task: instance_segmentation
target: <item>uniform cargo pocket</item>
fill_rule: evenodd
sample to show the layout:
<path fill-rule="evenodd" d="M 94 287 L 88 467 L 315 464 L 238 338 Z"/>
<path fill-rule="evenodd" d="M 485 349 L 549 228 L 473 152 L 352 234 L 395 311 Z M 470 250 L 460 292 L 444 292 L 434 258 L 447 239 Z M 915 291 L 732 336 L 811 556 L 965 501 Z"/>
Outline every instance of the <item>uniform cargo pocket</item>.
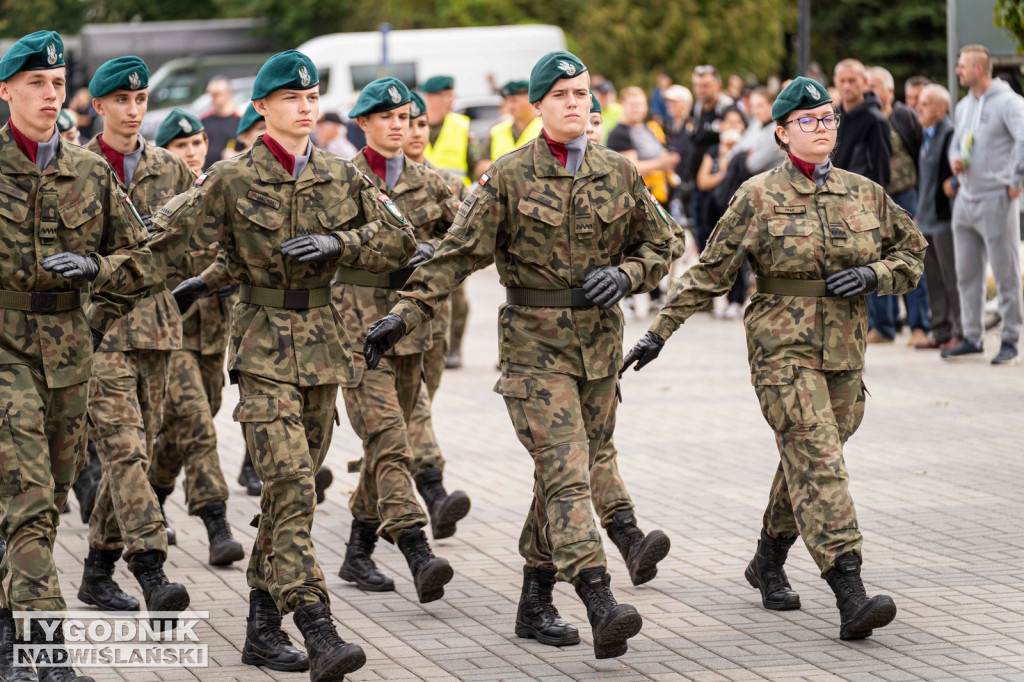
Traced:
<path fill-rule="evenodd" d="M 254 395 L 241 399 L 233 413 L 233 419 L 240 423 L 268 423 L 273 421 L 278 417 L 279 409 L 275 396 L 267 395 Z"/>
<path fill-rule="evenodd" d="M 236 210 L 240 214 L 247 220 L 262 228 L 269 230 L 278 230 L 284 223 L 286 215 L 283 211 L 274 209 L 256 202 L 244 197 L 239 197 L 236 201 Z"/>
<path fill-rule="evenodd" d="M 518 375 L 500 376 L 494 387 L 494 392 L 507 398 L 525 399 L 529 397 L 532 389 L 532 381 L 530 377 Z"/>
<path fill-rule="evenodd" d="M 806 272 L 815 269 L 814 235 L 818 226 L 816 221 L 798 216 L 780 216 L 769 218 L 767 225 L 770 237 L 774 272 Z"/>
<path fill-rule="evenodd" d="M 628 214 L 636 206 L 636 202 L 628 192 L 623 191 L 610 199 L 594 205 L 594 210 L 600 221 L 600 244 L 606 251 L 609 256 L 613 256 L 623 251 L 626 246 L 629 225 Z"/>
<path fill-rule="evenodd" d="M 331 206 L 317 213 L 317 217 L 320 223 L 325 229 L 330 230 L 339 229 L 359 214 L 359 207 L 356 201 L 351 197 L 346 197 Z"/>

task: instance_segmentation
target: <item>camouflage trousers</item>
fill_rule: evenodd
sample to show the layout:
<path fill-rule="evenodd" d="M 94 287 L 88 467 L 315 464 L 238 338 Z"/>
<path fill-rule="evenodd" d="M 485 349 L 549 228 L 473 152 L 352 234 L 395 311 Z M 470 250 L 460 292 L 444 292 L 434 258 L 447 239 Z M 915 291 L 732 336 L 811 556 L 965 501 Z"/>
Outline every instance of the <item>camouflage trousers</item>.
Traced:
<path fill-rule="evenodd" d="M 168 383 L 162 428 L 155 441 L 152 460 L 148 473 L 149 482 L 156 488 L 173 489 L 179 473 L 185 468 L 184 490 L 190 516 L 195 515 L 210 502 L 228 500 L 229 490 L 220 465 L 217 449 L 217 440 L 210 403 L 206 394 L 199 353 L 189 350 L 170 350 L 168 365 Z"/>
<path fill-rule="evenodd" d="M 260 499 L 261 512 L 252 523 L 258 530 L 247 571 L 247 579 L 249 587 L 269 592 L 281 613 L 286 614 L 302 606 L 315 603 L 329 603 L 329 595 L 311 537 L 316 501 L 313 476 L 323 463 L 332 437 L 336 410 L 337 386 L 332 384 L 304 387 L 288 384 L 246 373 L 238 373 L 240 400 L 232 416 L 242 426 L 247 448 L 255 469 L 264 484 Z"/>
<path fill-rule="evenodd" d="M 555 566 L 558 579 L 571 582 L 580 570 L 606 565 L 605 555 L 592 512 L 591 470 L 602 448 L 612 436 L 618 399 L 617 376 L 592 380 L 534 367 L 502 362 L 502 375 L 494 389 L 503 396 L 516 433 L 534 460 L 534 498 L 520 537 L 519 549 L 528 566 Z"/>
<path fill-rule="evenodd" d="M 95 353 L 89 392 L 89 438 L 95 443 L 102 466 L 102 474 L 90 523 L 89 543 L 91 548 L 108 550 L 122 549 L 130 567 L 132 556 L 155 549 L 166 556 L 167 540 L 158 500 L 147 476 L 155 439 L 161 428 L 167 383 L 167 366 L 170 350 L 132 350 Z"/>
<path fill-rule="evenodd" d="M 432 425 L 432 401 L 439 387 L 444 370 L 449 344 L 451 320 L 451 305 L 449 300 L 442 308 L 440 313 L 431 321 L 432 327 L 431 347 L 423 353 L 423 381 L 408 424 L 408 435 L 412 450 L 412 462 L 410 466 L 410 472 L 414 479 L 427 470 L 444 470 L 445 462 Z"/>
<path fill-rule="evenodd" d="M 202 379 L 203 390 L 210 407 L 211 416 L 216 417 L 222 405 L 222 394 L 225 383 L 225 352 L 212 355 L 200 355 L 197 351 L 192 351 L 196 357 Z"/>
<path fill-rule="evenodd" d="M 465 291 L 466 283 L 464 282 L 452 292 L 449 299 L 451 307 L 451 325 L 449 345 L 452 350 L 461 352 L 462 343 L 470 309 Z"/>
<path fill-rule="evenodd" d="M 613 521 L 614 514 L 621 511 L 633 511 L 634 505 L 619 472 L 617 460 L 617 451 L 613 438 L 610 434 L 608 439 L 599 449 L 596 455 L 592 460 L 590 469 L 591 491 L 594 508 L 603 528 L 607 528 Z M 611 425 L 607 427 L 607 433 L 612 434 L 614 430 L 614 414 Z"/>
<path fill-rule="evenodd" d="M 349 504 L 354 520 L 380 524 L 378 535 L 396 542 L 403 530 L 425 526 L 428 521 L 418 501 L 410 472 L 411 452 L 406 426 L 414 407 L 422 385 L 422 354 L 384 356 L 375 370 L 364 369 L 360 382 L 356 387 L 343 387 L 344 402 L 352 427 L 363 443 L 363 453 L 358 484 L 350 499 Z M 356 363 L 362 363 L 361 356 L 357 356 Z"/>
<path fill-rule="evenodd" d="M 53 553 L 60 516 L 58 510 L 64 507 L 70 487 L 85 461 L 86 419 L 88 384 L 84 382 L 63 388 L 49 389 L 43 375 L 26 364 L 0 365 L 0 535 L 7 539 L 8 549 L 0 568 L 0 606 L 13 610 L 65 610 L 66 606 L 60 589 Z"/>
<path fill-rule="evenodd" d="M 785 367 L 780 370 L 755 374 L 755 387 L 765 419 L 774 430 L 781 460 L 774 479 L 763 520 L 764 528 L 772 537 L 802 537 L 823 576 L 829 571 L 838 557 L 850 553 L 860 554 L 862 541 L 853 502 L 848 489 L 848 476 L 843 455 L 843 445 L 859 426 L 864 415 L 865 395 L 861 370 L 824 371 L 800 367 Z"/>

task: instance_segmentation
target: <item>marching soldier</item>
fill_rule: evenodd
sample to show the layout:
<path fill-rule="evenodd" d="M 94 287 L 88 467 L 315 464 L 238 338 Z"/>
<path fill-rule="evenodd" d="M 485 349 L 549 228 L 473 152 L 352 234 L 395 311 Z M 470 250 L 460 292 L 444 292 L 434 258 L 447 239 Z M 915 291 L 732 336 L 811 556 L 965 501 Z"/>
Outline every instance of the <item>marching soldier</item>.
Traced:
<path fill-rule="evenodd" d="M 848 482 L 842 447 L 863 419 L 866 392 L 862 378 L 868 320 L 865 295 L 873 290 L 885 296 L 913 290 L 922 274 L 926 241 L 912 221 L 873 181 L 832 166 L 829 157 L 835 145 L 840 121 L 827 90 L 811 79 L 798 77 L 779 95 L 772 108 L 778 145 L 790 155 L 781 166 L 753 178 L 740 187 L 713 233 L 699 261 L 681 277 L 662 312 L 626 358 L 623 370 L 635 362 L 638 370 L 656 358 L 668 337 L 708 300 L 729 290 L 744 260 L 757 274 L 757 290 L 745 315 L 751 378 L 765 418 L 775 433 L 781 461 L 774 478 L 755 555 L 745 571 L 746 579 L 760 592 L 765 609 L 780 610 L 800 609 L 800 598 L 790 585 L 783 566 L 790 548 L 800 535 L 836 597 L 841 619 L 840 635 L 843 640 L 865 638 L 894 619 L 897 609 L 889 595 L 867 596 L 861 577 L 861 536 Z"/>
<path fill-rule="evenodd" d="M 357 384 L 341 389 L 351 424 L 364 443 L 359 482 L 349 502 L 353 517 L 350 541 L 339 575 L 362 589 L 374 591 L 394 590 L 392 578 L 377 569 L 370 557 L 377 534 L 398 545 L 408 563 L 421 604 L 441 598 L 454 573 L 446 559 L 434 557 L 422 529 L 428 520 L 416 499 L 410 469 L 412 457 L 406 428 L 422 388 L 423 354 L 431 345 L 431 329 L 429 323 L 391 350 L 380 367 L 366 368 L 360 357 L 356 355 Z M 428 260 L 457 212 L 457 201 L 439 174 L 407 160 L 401 152 L 409 129 L 410 92 L 400 80 L 382 77 L 365 86 L 349 115 L 366 134 L 367 146 L 357 154 L 352 163 L 376 184 L 377 189 L 393 197 L 395 218 L 405 216 L 411 221 L 418 244 L 416 254 L 400 271 L 378 275 L 341 266 L 335 276 L 334 298 L 350 337 L 359 338 L 368 324 L 382 318 L 398 299 L 397 292 L 416 266 Z"/>
<path fill-rule="evenodd" d="M 590 465 L 600 448 L 613 434 L 623 318 L 615 303 L 631 291 L 650 291 L 665 274 L 671 239 L 669 223 L 652 200 L 635 168 L 624 157 L 587 142 L 584 132 L 590 107 L 589 74 L 573 54 L 560 51 L 542 56 L 531 73 L 529 95 L 543 121 L 542 136 L 496 161 L 462 204 L 456 219 L 434 257 L 412 275 L 397 306 L 367 332 L 365 351 L 368 368 L 376 366 L 381 354 L 438 312 L 446 296 L 473 271 L 495 261 L 508 301 L 499 311 L 501 376 L 495 388 L 504 398 L 517 434 L 535 461 L 534 498 L 520 540 L 520 552 L 526 561 L 516 634 L 556 646 L 579 643 L 578 631 L 559 617 L 551 601 L 555 578 L 573 583 L 588 612 L 598 659 L 625 654 L 628 639 L 639 632 L 643 621 L 633 606 L 615 603 L 602 545 L 591 511 Z"/>
<path fill-rule="evenodd" d="M 169 582 L 163 570 L 169 540 L 163 513 L 164 496 L 150 486 L 147 476 L 155 439 L 161 426 L 170 352 L 181 348 L 181 322 L 176 305 L 160 276 L 158 281 L 131 313 L 108 329 L 94 359 L 89 399 L 90 441 L 94 443 L 103 469 L 90 523 L 89 551 L 78 596 L 81 601 L 108 610 L 137 610 L 138 601 L 124 593 L 113 579 L 114 564 L 122 554 L 142 587 L 148 611 L 175 611 L 187 608 L 190 598 L 184 585 Z M 103 118 L 103 130 L 86 148 L 105 159 L 146 223 L 171 197 L 188 189 L 193 176 L 184 163 L 167 151 L 148 144 L 137 131 L 147 110 L 149 71 L 144 61 L 131 55 L 108 61 L 99 67 L 88 85 L 95 109 Z"/>
<path fill-rule="evenodd" d="M 107 330 L 138 301 L 150 281 L 151 262 L 145 229 L 107 165 L 97 156 L 60 138 L 56 124 L 65 96 L 66 74 L 63 41 L 55 31 L 39 31 L 19 39 L 0 60 L 0 97 L 10 105 L 11 121 L 0 130 L 0 303 L 5 319 L 0 341 L 0 461 L 4 471 L 0 494 L 0 533 L 9 543 L 0 589 L 0 677 L 7 680 L 58 682 L 93 680 L 89 677 L 76 677 L 71 667 L 13 667 L 14 611 L 63 611 L 67 608 L 59 586 L 53 552 L 59 515 L 85 453 L 88 389 L 94 350 Z M 63 646 L 63 628 L 35 619 L 30 628 L 31 643 Z"/>
<path fill-rule="evenodd" d="M 365 655 L 358 645 L 344 642 L 337 633 L 329 606 L 329 593 L 310 538 L 316 499 L 313 480 L 331 441 L 338 384 L 355 385 L 357 373 L 339 310 L 331 302 L 330 282 L 338 265 L 378 272 L 394 271 L 414 253 L 415 245 L 408 227 L 385 207 L 391 201 L 350 163 L 312 147 L 308 138 L 318 117 L 318 71 L 308 56 L 292 50 L 273 55 L 261 68 L 254 83 L 253 105 L 266 120 L 267 132 L 244 154 L 216 164 L 196 179 L 193 188 L 164 207 L 153 222 L 162 233 L 151 242 L 154 255 L 177 265 L 186 253 L 220 243 L 231 278 L 239 283 L 239 301 L 233 305 L 228 350 L 229 376 L 239 386 L 240 400 L 232 416 L 243 426 L 247 448 L 263 484 L 257 535 L 248 565 L 249 615 L 242 662 L 282 671 L 310 670 L 311 680 L 335 680 L 365 664 Z M 174 290 L 181 306 L 187 309 L 188 298 L 210 293 L 213 287 L 200 276 L 188 278 Z M 292 646 L 281 625 L 282 614 L 292 613 L 305 642 L 308 657 Z"/>
<path fill-rule="evenodd" d="M 219 275 L 226 285 L 217 288 L 217 295 L 201 298 L 182 314 L 182 349 L 171 351 L 168 361 L 168 384 L 162 428 L 156 438 L 148 479 L 160 498 L 165 499 L 173 490 L 177 476 L 184 467 L 186 473 L 184 486 L 189 515 L 199 515 L 207 529 L 209 545 L 209 563 L 215 566 L 228 565 L 245 557 L 243 547 L 233 536 L 226 517 L 226 506 L 229 490 L 220 465 L 213 417 L 220 408 L 224 376 L 224 354 L 227 344 L 229 297 L 233 290 L 224 263 L 218 258 L 219 245 L 190 252 L 179 266 L 181 272 L 194 276 L 207 271 L 206 282 Z M 179 109 L 173 109 L 157 130 L 156 144 L 180 157 L 197 176 L 201 173 L 208 145 L 206 133 L 198 118 Z M 180 284 L 181 277 L 172 277 L 167 286 Z"/>

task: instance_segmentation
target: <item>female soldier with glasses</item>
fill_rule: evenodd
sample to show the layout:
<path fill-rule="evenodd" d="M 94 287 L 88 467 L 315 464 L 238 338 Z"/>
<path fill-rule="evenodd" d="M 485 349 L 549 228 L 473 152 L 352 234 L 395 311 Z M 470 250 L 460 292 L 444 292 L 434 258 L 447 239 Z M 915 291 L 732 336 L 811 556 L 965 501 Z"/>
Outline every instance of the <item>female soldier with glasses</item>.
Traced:
<path fill-rule="evenodd" d="M 772 485 L 757 550 L 744 575 L 760 591 L 765 609 L 781 610 L 800 609 L 800 598 L 791 588 L 783 568 L 787 553 L 799 534 L 837 598 L 843 639 L 862 639 L 894 619 L 897 607 L 886 594 L 868 598 L 860 576 L 862 539 L 849 489 L 842 448 L 863 418 L 865 389 L 862 380 L 867 324 L 866 293 L 901 294 L 913 288 L 922 274 L 925 240 L 908 215 L 888 198 L 882 187 L 863 177 L 831 166 L 829 157 L 835 146 L 840 121 L 823 86 L 799 76 L 779 95 L 772 109 L 778 145 L 789 154 L 783 165 L 748 180 L 730 201 L 698 263 L 684 274 L 648 332 L 624 359 L 624 370 L 636 361 L 637 370 L 656 358 L 668 337 L 711 298 L 728 291 L 744 259 L 757 276 L 757 291 L 744 314 L 752 379 L 765 418 L 774 431 L 781 459 Z"/>

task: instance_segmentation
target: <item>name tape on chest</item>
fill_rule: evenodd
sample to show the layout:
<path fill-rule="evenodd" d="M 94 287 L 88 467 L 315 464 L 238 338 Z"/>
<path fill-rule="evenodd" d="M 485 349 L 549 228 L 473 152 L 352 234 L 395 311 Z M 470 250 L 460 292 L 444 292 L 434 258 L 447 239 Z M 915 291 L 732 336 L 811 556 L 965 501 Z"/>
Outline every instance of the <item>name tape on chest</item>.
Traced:
<path fill-rule="evenodd" d="M 389 213 L 403 224 L 407 223 L 404 215 L 395 203 L 385 194 L 379 194 L 377 200 L 383 204 L 385 208 Z"/>
<path fill-rule="evenodd" d="M 269 196 L 252 189 L 247 192 L 247 198 L 256 202 L 275 209 L 280 209 L 281 203 L 280 201 Z"/>
<path fill-rule="evenodd" d="M 788 215 L 806 214 L 806 206 L 774 206 L 773 209 L 775 214 Z"/>

